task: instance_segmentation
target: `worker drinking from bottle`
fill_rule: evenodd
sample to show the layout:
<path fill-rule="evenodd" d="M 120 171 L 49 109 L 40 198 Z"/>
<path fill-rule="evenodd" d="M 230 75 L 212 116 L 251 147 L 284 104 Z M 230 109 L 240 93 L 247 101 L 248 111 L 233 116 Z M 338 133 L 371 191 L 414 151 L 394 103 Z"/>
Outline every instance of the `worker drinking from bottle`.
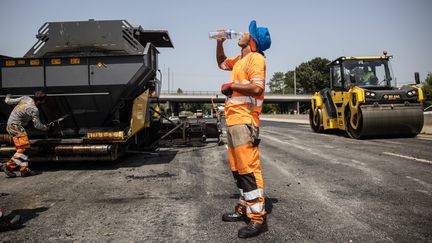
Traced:
<path fill-rule="evenodd" d="M 268 29 L 264 27 L 257 27 L 256 21 L 250 21 L 249 32 L 244 34 L 239 40 L 238 44 L 241 49 L 241 54 L 233 58 L 227 58 L 224 53 L 223 44 L 226 38 L 218 38 L 216 55 L 218 64 L 221 69 L 232 71 L 230 81 L 222 85 L 221 92 L 226 95 L 225 110 L 228 144 L 228 156 L 231 170 L 240 192 L 239 202 L 233 213 L 227 213 L 222 216 L 222 220 L 231 222 L 240 221 L 245 221 L 249 224 L 238 231 L 238 237 L 243 238 L 256 236 L 268 230 L 267 226 L 264 193 L 264 185 L 261 171 L 259 149 L 259 127 L 260 123 L 259 116 L 261 112 L 264 99 L 264 92 L 266 73 L 266 63 L 264 53 L 271 45 L 271 39 Z"/>

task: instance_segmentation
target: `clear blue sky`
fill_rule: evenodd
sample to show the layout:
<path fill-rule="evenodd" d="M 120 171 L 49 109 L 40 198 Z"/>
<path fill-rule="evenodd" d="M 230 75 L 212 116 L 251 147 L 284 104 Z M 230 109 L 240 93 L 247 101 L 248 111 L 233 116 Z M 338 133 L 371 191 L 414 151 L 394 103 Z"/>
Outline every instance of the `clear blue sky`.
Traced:
<path fill-rule="evenodd" d="M 21 57 L 36 42 L 35 35 L 39 27 L 45 22 L 56 21 L 125 19 L 132 23 L 141 25 L 145 29 L 168 29 L 175 49 L 162 49 L 159 58 L 160 69 L 166 74 L 168 66 L 173 73 L 174 87 L 186 90 L 218 90 L 221 84 L 229 79 L 229 72 L 222 71 L 217 68 L 215 58 L 215 41 L 208 40 L 208 32 L 220 28 L 230 28 L 240 31 L 246 31 L 250 20 L 256 19 L 259 26 L 268 26 L 272 37 L 272 47 L 266 52 L 267 60 L 267 83 L 274 72 L 281 71 L 285 72 L 306 61 L 318 56 L 333 59 L 343 55 L 380 55 L 384 49 L 394 56 L 393 69 L 399 83 L 414 82 L 413 73 L 419 70 L 422 80 L 432 69 L 432 0 L 365 0 L 359 1 L 337 0 L 307 0 L 299 1 L 277 0 L 257 1 L 253 0 L 243 1 L 166 0 L 152 1 L 68 0 L 47 1 L 1 0 L 0 5 L 0 54 Z M 227 57 L 239 54 L 238 41 L 227 41 L 225 45 Z M 165 79 L 163 90 L 169 88 Z"/>

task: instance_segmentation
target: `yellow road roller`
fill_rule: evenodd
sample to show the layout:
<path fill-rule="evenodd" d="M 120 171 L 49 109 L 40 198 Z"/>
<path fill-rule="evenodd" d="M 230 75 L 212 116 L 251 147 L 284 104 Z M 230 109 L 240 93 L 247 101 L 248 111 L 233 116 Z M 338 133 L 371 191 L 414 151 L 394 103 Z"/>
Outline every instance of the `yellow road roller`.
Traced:
<path fill-rule="evenodd" d="M 338 129 L 346 131 L 350 138 L 360 139 L 366 137 L 405 136 L 416 136 L 422 129 L 424 121 L 423 114 L 423 93 L 419 85 L 419 77 L 417 72 L 415 78 L 416 84 L 404 85 L 398 88 L 396 81 L 392 73 L 390 62 L 391 56 L 384 52 L 383 56 L 369 56 L 359 57 L 343 56 L 338 58 L 330 63 L 330 88 L 326 88 L 314 94 L 311 99 L 310 126 L 314 132 L 321 132 L 332 129 Z"/>

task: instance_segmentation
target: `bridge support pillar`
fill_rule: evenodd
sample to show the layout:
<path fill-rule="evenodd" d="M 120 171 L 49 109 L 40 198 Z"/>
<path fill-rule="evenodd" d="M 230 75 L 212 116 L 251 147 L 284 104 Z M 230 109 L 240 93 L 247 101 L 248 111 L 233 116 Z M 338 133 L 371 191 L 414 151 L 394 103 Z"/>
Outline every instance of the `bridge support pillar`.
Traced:
<path fill-rule="evenodd" d="M 172 112 L 174 116 L 178 116 L 179 114 L 180 106 L 178 102 L 171 102 L 172 104 Z"/>
<path fill-rule="evenodd" d="M 168 116 L 172 116 L 172 103 L 170 101 L 166 101 L 166 108 L 165 112 Z"/>
<path fill-rule="evenodd" d="M 166 113 L 171 116 L 178 116 L 179 112 L 179 104 L 178 102 L 168 101 L 166 102 L 166 106 L 167 108 Z"/>
<path fill-rule="evenodd" d="M 287 114 L 289 113 L 288 104 L 286 103 L 279 103 L 279 109 L 281 114 Z"/>

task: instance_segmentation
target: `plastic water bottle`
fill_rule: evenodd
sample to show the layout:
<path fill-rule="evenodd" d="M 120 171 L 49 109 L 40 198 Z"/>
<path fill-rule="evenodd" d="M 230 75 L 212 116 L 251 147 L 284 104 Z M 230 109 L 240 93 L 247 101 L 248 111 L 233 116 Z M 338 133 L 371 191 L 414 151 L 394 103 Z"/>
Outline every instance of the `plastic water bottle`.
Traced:
<path fill-rule="evenodd" d="M 243 34 L 242 32 L 238 32 L 230 29 L 226 29 L 226 30 L 215 31 L 209 32 L 209 39 L 217 39 L 221 38 L 232 39 L 236 39 L 240 38 Z"/>

